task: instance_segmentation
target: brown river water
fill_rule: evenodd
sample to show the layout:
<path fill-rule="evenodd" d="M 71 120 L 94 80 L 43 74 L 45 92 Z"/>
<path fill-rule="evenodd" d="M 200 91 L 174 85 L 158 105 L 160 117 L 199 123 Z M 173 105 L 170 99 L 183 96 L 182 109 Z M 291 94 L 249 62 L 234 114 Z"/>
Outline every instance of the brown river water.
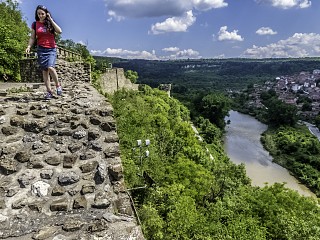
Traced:
<path fill-rule="evenodd" d="M 286 187 L 297 191 L 302 195 L 316 197 L 307 187 L 303 185 L 284 168 L 277 164 L 272 162 L 272 158 L 269 154 L 263 147 L 260 141 L 260 136 L 268 127 L 251 116 L 234 111 L 229 111 L 230 116 L 225 119 L 232 121 L 226 128 L 225 141 L 224 148 L 231 161 L 237 164 L 244 163 L 248 177 L 252 179 L 252 185 L 263 187 L 266 183 L 269 185 L 277 182 L 280 183 L 285 183 Z"/>

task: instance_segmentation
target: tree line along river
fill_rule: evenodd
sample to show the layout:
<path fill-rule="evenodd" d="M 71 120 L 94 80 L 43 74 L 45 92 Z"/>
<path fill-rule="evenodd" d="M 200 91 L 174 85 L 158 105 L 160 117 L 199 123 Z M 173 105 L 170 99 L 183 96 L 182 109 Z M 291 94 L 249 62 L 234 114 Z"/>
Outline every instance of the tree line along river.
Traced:
<path fill-rule="evenodd" d="M 260 122 L 253 117 L 234 111 L 230 111 L 226 120 L 230 120 L 230 124 L 227 125 L 226 130 L 224 148 L 230 160 L 236 164 L 244 163 L 248 177 L 250 177 L 252 181 L 252 185 L 262 187 L 266 184 L 271 185 L 276 182 L 281 183 L 286 183 L 285 186 L 289 188 L 297 191 L 301 194 L 307 196 L 316 196 L 307 187 L 302 184 L 284 168 L 277 164 L 272 162 L 272 158 L 264 148 L 260 141 L 261 134 L 267 129 L 267 125 Z"/>

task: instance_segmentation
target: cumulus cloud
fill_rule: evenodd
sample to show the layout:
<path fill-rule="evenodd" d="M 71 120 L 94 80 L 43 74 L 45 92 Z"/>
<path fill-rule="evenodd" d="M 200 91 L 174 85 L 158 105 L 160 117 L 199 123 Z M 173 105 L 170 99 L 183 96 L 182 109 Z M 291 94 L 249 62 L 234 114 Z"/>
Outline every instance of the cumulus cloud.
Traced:
<path fill-rule="evenodd" d="M 165 0 L 165 4 L 163 0 L 104 0 L 106 6 L 108 11 L 108 15 L 113 19 L 120 20 L 126 18 L 134 18 L 153 17 L 157 17 L 180 16 L 189 11 L 195 9 L 199 11 L 205 11 L 216 8 L 221 8 L 229 5 L 223 0 Z"/>
<path fill-rule="evenodd" d="M 177 47 L 169 47 L 167 48 L 163 48 L 162 51 L 167 52 L 178 52 L 180 49 Z"/>
<path fill-rule="evenodd" d="M 111 10 L 108 11 L 109 18 L 106 20 L 109 22 L 113 20 L 114 18 L 116 21 L 120 21 L 126 19 L 122 16 L 120 16 L 116 14 L 117 13 Z"/>
<path fill-rule="evenodd" d="M 228 5 L 229 4 L 223 1 L 225 0 L 195 0 L 191 1 L 193 4 L 195 9 L 202 11 L 210 10 L 210 9 L 214 8 L 218 8 L 227 7 Z"/>
<path fill-rule="evenodd" d="M 221 41 L 241 41 L 245 40 L 240 36 L 242 35 L 238 35 L 238 30 L 233 30 L 232 32 L 228 32 L 227 30 L 227 26 L 222 26 L 219 31 L 218 34 L 218 40 Z"/>
<path fill-rule="evenodd" d="M 94 55 L 103 56 L 116 57 L 130 59 L 145 59 L 154 60 L 158 59 L 156 55 L 154 49 L 152 52 L 144 51 L 135 51 L 125 50 L 120 48 L 116 49 L 108 48 L 107 49 L 103 51 L 99 50 L 91 50 L 91 53 Z"/>
<path fill-rule="evenodd" d="M 255 32 L 259 35 L 273 35 L 277 34 L 277 32 L 272 30 L 271 28 L 267 27 L 262 27 L 260 28 Z"/>
<path fill-rule="evenodd" d="M 212 57 L 215 59 L 225 59 L 226 58 L 225 54 L 221 54 L 216 56 Z"/>
<path fill-rule="evenodd" d="M 271 4 L 274 7 L 285 9 L 294 8 L 292 7 L 302 8 L 306 8 L 310 7 L 312 3 L 311 0 L 256 0 L 256 2 L 261 3 Z"/>
<path fill-rule="evenodd" d="M 178 59 L 195 58 L 201 58 L 198 51 L 192 50 L 193 49 L 180 50 L 179 48 L 175 47 L 168 47 L 170 48 L 165 48 L 161 50 L 166 53 L 165 54 L 160 56 L 157 56 L 155 51 L 150 52 L 146 51 L 136 51 L 126 50 L 119 48 L 120 49 L 115 49 L 107 48 L 107 49 L 103 51 L 99 50 L 91 50 L 91 54 L 93 55 L 100 56 L 117 57 L 127 59 L 137 59 L 158 60 Z M 169 55 L 166 54 L 169 53 Z"/>
<path fill-rule="evenodd" d="M 306 57 L 319 56 L 320 52 L 320 34 L 312 33 L 295 33 L 294 35 L 285 40 L 281 40 L 276 43 L 273 43 L 266 46 L 260 47 L 253 45 L 253 47 L 245 51 L 242 56 L 252 58 L 295 58 Z"/>
<path fill-rule="evenodd" d="M 188 28 L 189 27 L 194 23 L 196 19 L 193 15 L 192 11 L 191 10 L 187 12 L 181 17 L 174 17 L 168 18 L 163 22 L 157 23 L 151 26 L 151 30 L 148 32 L 151 34 L 160 34 L 168 32 L 186 32 Z"/>
<path fill-rule="evenodd" d="M 163 56 L 160 58 L 165 59 L 185 59 L 189 58 L 194 59 L 201 58 L 199 52 L 191 49 L 187 49 L 183 50 L 180 50 L 176 52 L 175 53 L 168 56 Z"/>

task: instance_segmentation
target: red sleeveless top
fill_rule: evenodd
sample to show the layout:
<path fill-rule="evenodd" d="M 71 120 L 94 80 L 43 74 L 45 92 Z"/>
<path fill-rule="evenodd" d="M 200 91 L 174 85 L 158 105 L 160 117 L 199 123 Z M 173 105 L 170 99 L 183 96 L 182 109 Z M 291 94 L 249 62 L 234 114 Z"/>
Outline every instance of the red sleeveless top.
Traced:
<path fill-rule="evenodd" d="M 45 25 L 39 21 L 32 23 L 32 29 L 35 29 L 35 31 L 37 39 L 37 45 L 46 48 L 56 48 L 55 35 L 50 32 L 49 29 L 47 29 Z M 33 25 L 36 23 L 36 26 Z"/>

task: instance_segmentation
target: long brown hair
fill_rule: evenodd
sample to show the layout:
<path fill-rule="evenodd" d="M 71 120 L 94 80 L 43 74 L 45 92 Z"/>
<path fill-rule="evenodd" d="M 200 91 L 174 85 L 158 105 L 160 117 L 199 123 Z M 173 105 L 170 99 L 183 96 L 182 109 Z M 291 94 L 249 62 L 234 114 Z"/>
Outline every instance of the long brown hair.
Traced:
<path fill-rule="evenodd" d="M 38 17 L 37 10 L 39 9 L 43 10 L 47 15 L 48 12 L 51 16 L 51 14 L 46 7 L 42 5 L 38 5 L 35 11 L 35 19 L 36 21 L 40 21 L 40 18 Z M 44 21 L 44 24 L 46 28 L 50 31 L 50 33 L 54 34 L 55 32 L 55 30 L 51 23 L 47 18 L 47 16 Z"/>

